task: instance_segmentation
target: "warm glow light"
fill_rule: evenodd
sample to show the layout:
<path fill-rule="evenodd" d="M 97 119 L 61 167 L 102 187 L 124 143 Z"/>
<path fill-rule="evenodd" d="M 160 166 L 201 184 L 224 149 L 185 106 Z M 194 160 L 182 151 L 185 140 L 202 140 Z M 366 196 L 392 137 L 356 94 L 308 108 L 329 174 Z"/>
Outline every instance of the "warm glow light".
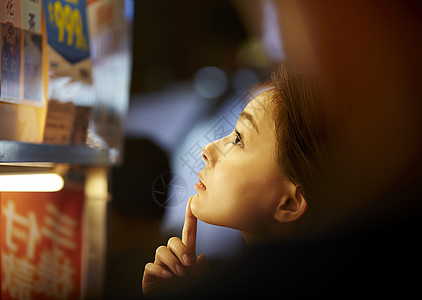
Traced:
<path fill-rule="evenodd" d="M 64 182 L 63 178 L 59 174 L 24 174 L 4 175 L 0 175 L 0 192 L 52 192 L 61 190 L 64 186 Z"/>

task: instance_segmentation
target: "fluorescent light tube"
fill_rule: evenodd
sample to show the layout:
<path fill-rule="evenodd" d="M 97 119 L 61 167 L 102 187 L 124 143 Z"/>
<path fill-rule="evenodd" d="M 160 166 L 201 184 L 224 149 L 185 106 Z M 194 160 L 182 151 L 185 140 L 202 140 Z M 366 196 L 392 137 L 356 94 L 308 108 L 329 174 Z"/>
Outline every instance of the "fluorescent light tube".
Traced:
<path fill-rule="evenodd" d="M 64 185 L 64 180 L 60 175 L 51 173 L 44 174 L 22 174 L 4 175 L 0 175 L 0 192 L 53 192 L 58 191 L 62 189 Z"/>

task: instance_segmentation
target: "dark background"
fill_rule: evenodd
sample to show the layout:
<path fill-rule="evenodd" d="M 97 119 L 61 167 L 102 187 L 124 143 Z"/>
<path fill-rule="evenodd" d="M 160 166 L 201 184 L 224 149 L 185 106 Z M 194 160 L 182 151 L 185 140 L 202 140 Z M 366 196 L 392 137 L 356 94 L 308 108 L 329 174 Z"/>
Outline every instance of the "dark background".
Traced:
<path fill-rule="evenodd" d="M 162 89 L 168 82 L 190 80 L 201 67 L 212 65 L 221 68 L 229 73 L 234 72 L 242 63 L 238 57 L 240 45 L 246 42 L 247 34 L 234 7 L 230 1 L 224 0 L 209 0 L 195 1 L 183 0 L 179 1 L 165 0 L 158 0 L 154 1 L 135 1 L 135 14 L 133 26 L 133 61 L 131 94 Z"/>

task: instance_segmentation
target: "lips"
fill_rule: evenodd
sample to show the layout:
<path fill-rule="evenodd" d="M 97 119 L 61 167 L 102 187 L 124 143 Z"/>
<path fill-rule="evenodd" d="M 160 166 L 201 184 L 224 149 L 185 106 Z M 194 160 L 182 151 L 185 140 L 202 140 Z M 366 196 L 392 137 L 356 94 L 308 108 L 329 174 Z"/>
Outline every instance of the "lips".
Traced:
<path fill-rule="evenodd" d="M 198 178 L 199 180 L 195 185 L 195 189 L 198 190 L 206 190 L 206 186 L 203 183 L 200 177 Z"/>

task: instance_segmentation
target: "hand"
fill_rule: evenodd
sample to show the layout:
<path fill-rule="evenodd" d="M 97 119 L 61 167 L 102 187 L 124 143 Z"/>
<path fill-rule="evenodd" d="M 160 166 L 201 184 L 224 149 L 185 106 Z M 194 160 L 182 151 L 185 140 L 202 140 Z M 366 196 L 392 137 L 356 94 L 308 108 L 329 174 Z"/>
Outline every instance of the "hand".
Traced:
<path fill-rule="evenodd" d="M 149 263 L 145 266 L 142 283 L 142 287 L 144 295 L 148 295 L 160 289 L 177 278 L 200 275 L 209 268 L 208 264 L 204 255 L 202 254 L 196 258 L 196 243 L 197 221 L 196 217 L 191 213 L 191 201 L 196 195 L 189 198 L 186 209 L 185 220 L 182 233 L 182 240 L 174 236 L 168 240 L 167 246 L 159 246 L 156 251 L 154 263 Z"/>

